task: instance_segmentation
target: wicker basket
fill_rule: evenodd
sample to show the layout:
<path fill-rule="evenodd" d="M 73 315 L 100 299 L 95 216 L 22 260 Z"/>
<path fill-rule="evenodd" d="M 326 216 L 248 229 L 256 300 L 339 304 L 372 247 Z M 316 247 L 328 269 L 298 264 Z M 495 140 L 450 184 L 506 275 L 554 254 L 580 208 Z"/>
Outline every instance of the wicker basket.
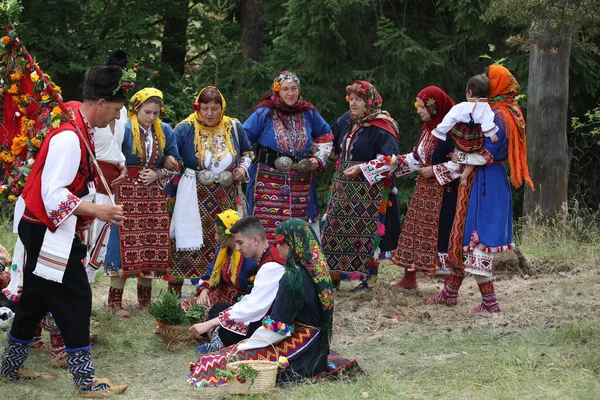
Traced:
<path fill-rule="evenodd" d="M 196 344 L 196 340 L 194 339 L 188 331 L 188 327 L 183 326 L 160 325 L 160 335 L 163 342 L 167 347 L 170 347 L 180 345 L 192 345 Z"/>
<path fill-rule="evenodd" d="M 230 358 L 238 352 L 237 347 L 241 344 L 246 342 L 250 339 L 245 339 L 236 344 L 234 350 L 228 355 L 226 369 L 235 372 L 240 364 L 246 364 L 257 370 L 258 374 L 253 382 L 247 379 L 243 384 L 236 379 L 230 379 L 227 386 L 229 394 L 265 394 L 275 388 L 278 369 L 278 363 L 265 360 L 249 360 L 230 362 Z M 275 351 L 277 360 L 279 357 L 278 350 L 270 343 L 263 339 L 257 338 L 251 340 L 262 340 L 268 343 Z"/>

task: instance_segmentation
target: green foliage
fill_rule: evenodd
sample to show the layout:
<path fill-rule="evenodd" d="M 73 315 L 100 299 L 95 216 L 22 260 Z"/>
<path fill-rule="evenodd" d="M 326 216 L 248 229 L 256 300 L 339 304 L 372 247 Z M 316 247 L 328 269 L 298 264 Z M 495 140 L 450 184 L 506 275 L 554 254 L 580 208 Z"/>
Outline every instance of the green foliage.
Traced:
<path fill-rule="evenodd" d="M 221 369 L 217 370 L 216 374 L 218 378 L 230 380 L 235 379 L 241 383 L 245 383 L 250 378 L 250 383 L 249 388 L 252 387 L 259 372 L 247 363 L 241 362 L 232 369 Z"/>
<path fill-rule="evenodd" d="M 148 308 L 149 314 L 153 316 L 156 320 L 161 322 L 166 325 L 190 325 L 198 322 L 204 319 L 206 308 L 204 305 L 196 304 L 187 310 L 184 310 L 178 297 L 173 292 L 165 292 L 158 301 L 151 303 Z"/>

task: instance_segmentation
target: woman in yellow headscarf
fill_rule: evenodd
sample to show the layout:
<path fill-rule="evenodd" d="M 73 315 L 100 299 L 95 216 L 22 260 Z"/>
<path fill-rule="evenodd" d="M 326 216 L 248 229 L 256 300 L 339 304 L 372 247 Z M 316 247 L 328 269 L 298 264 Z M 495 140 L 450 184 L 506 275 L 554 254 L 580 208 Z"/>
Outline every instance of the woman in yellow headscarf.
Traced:
<path fill-rule="evenodd" d="M 254 277 L 258 269 L 256 260 L 244 258 L 242 254 L 236 250 L 236 245 L 232 235 L 229 230 L 240 218 L 238 212 L 233 210 L 227 210 L 222 213 L 218 214 L 215 220 L 215 239 L 219 244 L 212 261 L 207 270 L 202 276 L 196 286 L 197 298 L 191 298 L 194 302 L 203 304 L 209 307 L 222 302 L 233 304 L 242 296 L 249 293 L 253 284 Z"/>
<path fill-rule="evenodd" d="M 169 156 L 180 162 L 174 133 L 170 126 L 159 119 L 160 115 L 164 112 L 162 91 L 154 88 L 145 88 L 132 96 L 128 109 L 128 119 L 125 129 L 122 151 L 125 156 L 128 173 L 123 182 L 115 187 L 116 201 L 123 206 L 126 219 L 123 227 L 111 230 L 105 262 L 105 274 L 111 277 L 108 302 L 108 309 L 125 318 L 129 317 L 129 313 L 122 306 L 122 298 L 126 279 L 130 277 L 138 277 L 137 295 L 140 308 L 145 310 L 151 301 L 151 278 L 162 277 L 168 268 L 170 251 L 169 226 L 169 215 L 167 211 L 167 198 L 165 187 L 179 172 L 162 167 L 164 157 Z"/>
<path fill-rule="evenodd" d="M 226 102 L 220 91 L 215 86 L 207 86 L 201 90 L 192 106 L 194 111 L 175 128 L 178 150 L 185 167 L 185 171 L 178 184 L 175 204 L 172 217 L 171 234 L 173 239 L 171 264 L 168 272 L 169 290 L 181 293 L 181 278 L 199 278 L 204 274 L 220 244 L 216 238 L 215 221 L 217 214 L 229 209 L 236 209 L 243 214 L 244 202 L 241 195 L 241 181 L 249 180 L 248 171 L 254 156 L 242 125 L 236 120 L 225 115 Z"/>

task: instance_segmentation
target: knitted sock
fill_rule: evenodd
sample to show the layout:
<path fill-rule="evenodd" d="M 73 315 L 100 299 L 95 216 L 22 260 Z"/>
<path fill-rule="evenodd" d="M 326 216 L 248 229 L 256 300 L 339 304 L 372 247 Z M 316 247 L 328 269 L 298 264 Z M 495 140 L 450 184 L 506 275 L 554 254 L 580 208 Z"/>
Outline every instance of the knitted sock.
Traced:
<path fill-rule="evenodd" d="M 203 344 L 197 347 L 197 352 L 207 354 L 215 352 L 225 347 L 220 337 L 218 332 L 213 332 L 210 342 Z"/>
<path fill-rule="evenodd" d="M 409 269 L 408 267 L 405 271 L 404 277 L 399 281 L 393 284 L 392 286 L 405 288 L 408 289 L 413 289 L 418 287 L 417 277 L 417 273 L 416 269 Z"/>
<path fill-rule="evenodd" d="M 60 331 L 56 331 L 58 332 L 51 332 L 50 334 L 50 338 L 52 349 L 52 355 L 56 357 L 59 356 L 65 352 L 65 348 L 64 339 Z"/>
<path fill-rule="evenodd" d="M 425 298 L 425 302 L 447 304 L 445 305 L 453 306 L 457 304 L 458 298 L 458 293 L 461 285 L 464 278 L 464 274 L 459 275 L 454 272 L 447 276 L 444 283 L 444 288 L 440 292 L 433 296 Z"/>
<path fill-rule="evenodd" d="M 67 354 L 66 359 L 76 387 L 82 392 L 105 390 L 110 386 L 105 383 L 94 384 L 95 371 L 89 345 L 88 347 L 79 349 L 66 349 Z"/>
<path fill-rule="evenodd" d="M 149 305 L 151 301 L 152 287 L 151 280 L 147 279 L 145 280 L 149 282 L 145 282 L 141 279 L 138 279 L 137 292 L 138 302 L 140 310 L 146 310 Z M 144 284 L 139 283 L 143 282 Z"/>
<path fill-rule="evenodd" d="M 501 311 L 496 297 L 493 282 L 491 279 L 484 282 L 478 283 L 479 288 L 482 296 L 482 303 L 478 306 L 469 311 L 470 313 L 493 312 L 499 312 Z"/>
<path fill-rule="evenodd" d="M 169 281 L 167 290 L 172 293 L 174 293 L 177 297 L 181 297 L 182 293 L 182 291 L 183 283 L 178 283 L 170 282 Z"/>
<path fill-rule="evenodd" d="M 114 313 L 123 318 L 129 318 L 130 313 L 123 309 L 122 304 L 122 300 L 124 289 L 114 288 L 116 287 L 109 287 L 109 292 L 107 306 L 108 310 Z"/>
<path fill-rule="evenodd" d="M 31 346 L 34 349 L 38 349 L 43 347 L 44 343 L 42 339 L 42 322 L 39 323 L 34 333 L 34 335 Z"/>
<path fill-rule="evenodd" d="M 10 381 L 14 381 L 19 380 L 18 370 L 23 367 L 24 363 L 28 356 L 33 340 L 27 341 L 18 340 L 8 333 L 8 343 L 4 353 L 2 356 L 2 361 L 0 367 L 0 375 Z"/>

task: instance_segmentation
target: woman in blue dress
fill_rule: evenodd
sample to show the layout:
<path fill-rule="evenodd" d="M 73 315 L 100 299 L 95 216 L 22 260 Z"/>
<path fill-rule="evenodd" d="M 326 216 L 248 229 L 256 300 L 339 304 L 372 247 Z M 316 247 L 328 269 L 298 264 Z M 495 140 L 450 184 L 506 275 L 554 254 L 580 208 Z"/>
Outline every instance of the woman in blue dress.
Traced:
<path fill-rule="evenodd" d="M 237 209 L 242 216 L 244 212 L 239 194 L 241 194 L 241 182 L 248 179 L 248 173 L 254 154 L 242 126 L 239 121 L 226 115 L 227 103 L 221 92 L 215 86 L 207 86 L 200 91 L 193 105 L 194 111 L 175 128 L 178 151 L 182 158 L 185 170 L 178 183 L 171 228 L 174 238 L 172 242 L 172 259 L 166 278 L 169 282 L 169 290 L 181 293 L 182 278 L 197 280 L 206 272 L 220 244 L 216 238 L 215 222 L 218 214 L 230 209 Z"/>
<path fill-rule="evenodd" d="M 282 71 L 275 77 L 270 92 L 265 94 L 243 126 L 250 142 L 257 145 L 256 158 L 251 171 L 246 194 L 248 202 L 249 213 L 257 217 L 266 229 L 268 243 L 274 245 L 274 232 L 277 225 L 290 218 L 298 218 L 312 223 L 319 220 L 316 185 L 314 171 L 324 172 L 327 159 L 332 149 L 333 136 L 330 127 L 311 103 L 301 99 L 300 81 L 294 72 Z"/>
<path fill-rule="evenodd" d="M 456 214 L 449 241 L 449 260 L 453 266 L 453 270 L 446 280 L 444 289 L 426 301 L 451 305 L 456 304 L 459 290 L 465 272 L 472 274 L 477 282 L 482 296 L 481 304 L 469 311 L 473 313 L 500 311 L 494 288 L 492 275 L 497 253 L 514 249 L 513 236 L 512 201 L 510 184 L 503 162 L 508 159 L 510 168 L 510 183 L 519 188 L 525 182 L 533 189 L 527 165 L 525 131 L 525 120 L 515 98 L 520 94 L 518 83 L 513 76 L 505 67 L 495 64 L 490 66 L 487 74 L 490 80 L 489 104 L 496 115 L 494 121 L 498 128 L 498 141 L 493 144 L 489 138 L 485 138 L 485 148 L 479 154 L 470 154 L 467 163 L 479 165 L 475 174 L 471 174 L 466 185 L 459 185 Z M 446 175 L 448 180 L 458 179 L 459 173 L 449 171 Z"/>
<path fill-rule="evenodd" d="M 111 229 L 105 262 L 105 274 L 111 277 L 107 309 L 126 319 L 131 314 L 122 308 L 122 297 L 127 278 L 138 277 L 137 291 L 139 307 L 144 311 L 151 301 L 152 278 L 162 277 L 168 267 L 170 255 L 169 223 L 170 219 L 167 209 L 166 186 L 180 171 L 171 171 L 163 167 L 164 158 L 171 155 L 176 161 L 180 160 L 173 131 L 169 125 L 160 121 L 159 117 L 163 110 L 163 96 L 160 90 L 153 88 L 145 88 L 134 95 L 130 101 L 122 149 L 126 159 L 127 175 L 123 181 L 115 187 L 116 202 L 123 205 L 125 217 L 124 226 L 117 229 Z"/>

